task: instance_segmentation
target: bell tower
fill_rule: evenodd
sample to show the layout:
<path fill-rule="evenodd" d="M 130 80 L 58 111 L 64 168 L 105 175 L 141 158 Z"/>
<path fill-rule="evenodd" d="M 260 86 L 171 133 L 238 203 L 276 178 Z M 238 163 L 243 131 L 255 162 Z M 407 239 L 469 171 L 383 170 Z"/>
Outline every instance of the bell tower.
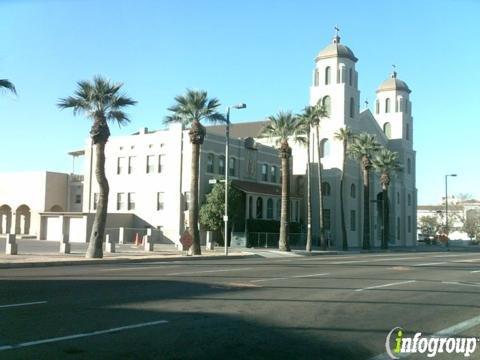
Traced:
<path fill-rule="evenodd" d="M 393 66 L 393 71 L 390 77 L 381 84 L 377 90 L 375 109 L 375 117 L 380 126 L 383 130 L 387 138 L 393 140 L 402 140 L 404 146 L 409 149 L 413 149 L 413 127 L 412 106 L 409 97 L 411 91 L 406 83 L 398 78 L 395 66 Z"/>
<path fill-rule="evenodd" d="M 358 89 L 358 74 L 355 68 L 355 64 L 358 60 L 350 48 L 340 43 L 339 29 L 336 25 L 332 43 L 327 46 L 319 53 L 315 59 L 315 68 L 313 72 L 312 86 L 310 88 L 310 105 L 314 105 L 320 103 L 326 107 L 330 118 L 325 120 L 325 124 L 329 124 L 337 129 L 346 125 L 358 117 L 359 111 L 359 103 L 360 95 Z"/>

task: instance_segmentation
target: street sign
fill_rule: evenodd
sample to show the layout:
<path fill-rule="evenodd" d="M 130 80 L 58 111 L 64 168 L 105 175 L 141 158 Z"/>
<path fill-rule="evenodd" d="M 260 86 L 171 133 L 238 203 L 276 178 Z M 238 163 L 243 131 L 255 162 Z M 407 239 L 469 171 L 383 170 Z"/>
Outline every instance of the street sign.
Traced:
<path fill-rule="evenodd" d="M 224 215 L 223 217 L 223 221 L 228 221 L 228 215 Z"/>

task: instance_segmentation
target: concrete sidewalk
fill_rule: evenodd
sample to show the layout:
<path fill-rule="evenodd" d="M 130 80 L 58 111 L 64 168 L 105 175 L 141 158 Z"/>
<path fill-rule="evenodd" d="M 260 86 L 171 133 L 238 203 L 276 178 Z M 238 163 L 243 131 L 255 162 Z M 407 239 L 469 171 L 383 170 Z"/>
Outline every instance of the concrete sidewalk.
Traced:
<path fill-rule="evenodd" d="M 28 240 L 17 240 L 18 248 L 18 255 L 5 255 L 5 241 L 0 241 L 0 268 L 17 268 L 48 266 L 105 264 L 112 263 L 166 261 L 173 261 L 219 259 L 225 257 L 223 247 L 218 247 L 211 252 L 202 247 L 202 255 L 196 256 L 189 256 L 186 251 L 179 250 L 172 244 L 155 244 L 153 252 L 145 252 L 143 246 L 136 246 L 132 244 L 116 244 L 116 253 L 104 253 L 103 259 L 86 259 L 85 255 L 87 244 L 83 244 L 71 243 L 71 254 L 60 254 L 58 250 L 60 246 L 58 241 Z M 228 258 L 235 258 L 255 255 L 240 251 L 237 249 L 230 249 Z"/>

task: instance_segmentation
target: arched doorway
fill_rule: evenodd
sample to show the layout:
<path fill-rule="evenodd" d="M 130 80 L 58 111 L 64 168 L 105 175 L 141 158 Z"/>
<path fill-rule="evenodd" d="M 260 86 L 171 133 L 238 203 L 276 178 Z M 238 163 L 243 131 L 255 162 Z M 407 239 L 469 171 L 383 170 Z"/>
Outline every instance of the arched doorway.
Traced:
<path fill-rule="evenodd" d="M 30 226 L 31 218 L 30 208 L 27 205 L 23 204 L 16 209 L 15 228 L 15 233 L 18 234 L 29 234 L 30 230 Z"/>
<path fill-rule="evenodd" d="M 10 206 L 6 205 L 2 205 L 0 208 L 0 232 L 1 234 L 5 234 L 10 232 L 11 225 L 12 213 Z"/>

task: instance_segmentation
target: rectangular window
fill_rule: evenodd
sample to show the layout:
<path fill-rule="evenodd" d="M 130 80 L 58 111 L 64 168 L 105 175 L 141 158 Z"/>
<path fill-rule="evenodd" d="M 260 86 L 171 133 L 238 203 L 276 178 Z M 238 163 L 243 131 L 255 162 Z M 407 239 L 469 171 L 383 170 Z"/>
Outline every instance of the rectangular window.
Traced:
<path fill-rule="evenodd" d="M 124 210 L 125 208 L 125 193 L 117 193 L 117 210 Z"/>
<path fill-rule="evenodd" d="M 262 181 L 268 181 L 268 166 L 267 164 L 263 164 L 262 167 Z"/>
<path fill-rule="evenodd" d="M 356 231 L 356 212 L 355 210 L 351 210 L 350 213 L 350 231 Z"/>
<path fill-rule="evenodd" d="M 207 159 L 207 172 L 210 173 L 214 173 L 214 158 L 215 160 L 214 154 L 208 154 Z"/>
<path fill-rule="evenodd" d="M 276 166 L 272 166 L 271 169 L 271 177 L 270 181 L 273 183 L 276 183 L 277 181 L 277 170 Z"/>
<path fill-rule="evenodd" d="M 128 193 L 128 210 L 135 210 L 135 193 Z"/>
<path fill-rule="evenodd" d="M 220 156 L 218 162 L 218 172 L 220 175 L 224 175 L 225 173 L 225 158 L 224 156 Z"/>
<path fill-rule="evenodd" d="M 128 174 L 132 174 L 135 170 L 135 166 L 136 158 L 135 156 L 130 156 L 128 159 Z"/>
<path fill-rule="evenodd" d="M 190 200 L 190 192 L 184 192 L 184 210 L 189 210 Z"/>
<path fill-rule="evenodd" d="M 157 211 L 163 210 L 164 208 L 164 192 L 157 192 Z"/>
<path fill-rule="evenodd" d="M 75 197 L 75 204 L 81 204 L 81 198 L 82 198 L 81 194 L 76 194 Z"/>
<path fill-rule="evenodd" d="M 324 230 L 330 230 L 331 226 L 331 216 L 330 209 L 325 209 L 324 208 L 323 213 Z"/>
<path fill-rule="evenodd" d="M 235 158 L 231 157 L 229 160 L 229 175 L 231 176 L 235 176 L 236 160 Z"/>
<path fill-rule="evenodd" d="M 118 157 L 117 162 L 117 174 L 121 174 L 125 172 L 125 162 L 126 158 L 124 157 Z"/>
<path fill-rule="evenodd" d="M 164 164 L 164 156 L 162 153 L 160 156 L 159 154 L 158 161 L 158 173 L 162 173 Z"/>
<path fill-rule="evenodd" d="M 97 205 L 99 198 L 99 193 L 94 193 L 93 196 L 93 210 L 96 210 L 97 209 Z"/>
<path fill-rule="evenodd" d="M 147 165 L 146 172 L 149 173 L 153 173 L 155 170 L 155 155 L 148 155 L 147 158 Z"/>

